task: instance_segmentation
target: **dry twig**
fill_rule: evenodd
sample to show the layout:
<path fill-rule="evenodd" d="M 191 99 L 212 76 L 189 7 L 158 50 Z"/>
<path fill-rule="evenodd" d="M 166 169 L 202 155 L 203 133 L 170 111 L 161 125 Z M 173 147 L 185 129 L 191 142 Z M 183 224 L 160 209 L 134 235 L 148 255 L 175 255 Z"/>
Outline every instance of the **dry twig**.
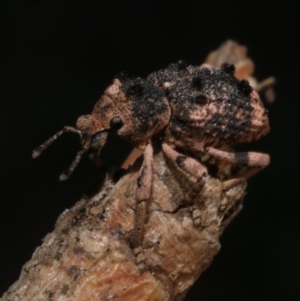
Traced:
<path fill-rule="evenodd" d="M 42 245 L 35 252 L 32 259 L 24 266 L 20 278 L 3 297 L 2 301 L 31 300 L 74 300 L 78 301 L 89 300 L 131 300 L 182 300 L 188 290 L 198 277 L 209 265 L 220 248 L 219 237 L 225 227 L 240 210 L 246 184 L 245 182 L 227 191 L 222 181 L 213 178 L 209 178 L 200 194 L 191 202 L 188 198 L 192 180 L 172 166 L 168 167 L 161 153 L 154 158 L 154 180 L 153 191 L 148 210 L 149 218 L 146 224 L 143 245 L 147 266 L 146 271 L 140 271 L 135 261 L 135 257 L 129 244 L 128 236 L 133 228 L 136 204 L 135 197 L 137 171 L 133 171 L 124 177 L 115 185 L 107 179 L 100 192 L 90 198 L 83 198 L 71 209 L 66 211 L 59 217 L 54 231 L 46 236 Z"/>

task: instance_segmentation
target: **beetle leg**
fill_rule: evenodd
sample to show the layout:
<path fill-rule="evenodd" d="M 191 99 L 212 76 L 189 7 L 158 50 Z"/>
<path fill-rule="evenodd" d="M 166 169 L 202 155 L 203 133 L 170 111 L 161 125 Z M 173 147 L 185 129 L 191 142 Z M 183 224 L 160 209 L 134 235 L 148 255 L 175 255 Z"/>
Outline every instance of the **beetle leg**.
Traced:
<path fill-rule="evenodd" d="M 153 148 L 150 142 L 146 147 L 143 156 L 144 156 L 142 165 L 139 174 L 137 181 L 137 189 L 136 193 L 137 205 L 134 228 L 132 231 L 130 239 L 134 254 L 136 258 L 137 263 L 140 269 L 146 268 L 145 258 L 143 254 L 141 245 L 143 238 L 144 230 L 144 226 L 146 222 L 147 218 L 147 201 L 150 197 L 151 193 L 152 181 L 153 174 L 152 170 L 153 152 Z"/>
<path fill-rule="evenodd" d="M 133 148 L 133 149 L 128 156 L 124 162 L 122 163 L 121 168 L 127 169 L 129 166 L 133 165 L 133 164 L 137 159 L 139 157 L 142 155 L 143 151 L 139 149 L 135 148 Z"/>
<path fill-rule="evenodd" d="M 89 157 L 99 170 L 103 167 L 102 161 L 99 159 L 103 146 L 106 144 L 108 136 L 108 132 L 101 132 L 96 134 L 92 137 L 89 153 Z"/>
<path fill-rule="evenodd" d="M 206 151 L 210 155 L 220 160 L 225 161 L 229 163 L 242 165 L 250 168 L 250 169 L 239 175 L 234 178 L 241 179 L 248 179 L 256 173 L 269 165 L 270 159 L 269 155 L 261 153 L 253 152 L 247 152 L 233 153 L 219 150 L 212 147 L 208 147 Z"/>
<path fill-rule="evenodd" d="M 193 199 L 200 193 L 205 181 L 206 176 L 208 173 L 206 167 L 199 162 L 192 158 L 179 153 L 173 149 L 167 144 L 163 142 L 162 147 L 164 153 L 167 157 L 169 159 L 176 165 L 184 171 L 195 178 L 196 178 L 196 182 L 192 186 L 189 192 L 189 198 Z M 201 218 L 201 214 L 198 208 L 194 206 L 192 213 L 193 220 L 195 227 L 200 229 L 202 226 Z"/>
<path fill-rule="evenodd" d="M 204 180 L 207 174 L 207 170 L 205 166 L 204 166 L 196 160 L 192 158 L 179 153 L 173 149 L 167 144 L 163 142 L 162 147 L 163 151 L 165 155 L 179 167 L 186 172 L 192 176 L 196 178 L 198 184 L 201 186 L 204 184 Z"/>
<path fill-rule="evenodd" d="M 223 191 L 226 192 L 228 191 L 234 187 L 238 185 L 239 185 L 247 179 L 243 177 L 241 179 L 238 175 L 238 177 L 236 177 L 232 179 L 227 180 L 223 182 Z"/>
<path fill-rule="evenodd" d="M 200 193 L 202 188 L 204 184 L 205 178 L 208 173 L 206 167 L 194 159 L 179 153 L 173 149 L 167 144 L 163 142 L 162 148 L 165 155 L 176 165 L 184 171 L 195 178 L 196 178 L 196 182 L 192 185 L 188 195 L 189 199 L 194 199 Z M 201 216 L 200 212 L 197 208 L 193 208 L 192 215 L 194 224 L 197 228 L 201 228 Z"/>
<path fill-rule="evenodd" d="M 51 137 L 41 145 L 33 151 L 32 156 L 34 158 L 38 157 L 43 151 L 47 148 L 59 137 L 64 133 L 67 132 L 71 132 L 78 133 L 81 137 L 81 131 L 73 127 L 67 126 L 66 126 L 61 130 L 59 131 Z"/>
<path fill-rule="evenodd" d="M 153 149 L 151 143 L 149 143 L 146 147 L 143 155 L 144 157 L 142 166 L 139 172 L 139 175 L 137 181 L 137 186 L 138 186 L 136 194 L 137 201 L 140 202 L 150 199 L 152 180 L 152 175 L 153 177 L 152 169 L 153 153 Z"/>

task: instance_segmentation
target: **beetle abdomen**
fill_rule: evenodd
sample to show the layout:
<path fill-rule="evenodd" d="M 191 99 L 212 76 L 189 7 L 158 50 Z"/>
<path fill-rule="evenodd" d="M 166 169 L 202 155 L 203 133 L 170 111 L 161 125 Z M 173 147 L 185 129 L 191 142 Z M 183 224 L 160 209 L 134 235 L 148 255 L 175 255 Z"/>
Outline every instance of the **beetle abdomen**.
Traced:
<path fill-rule="evenodd" d="M 182 67 L 182 63 L 177 68 L 175 63 L 163 70 L 150 75 L 148 79 L 155 84 L 164 88 L 172 110 L 172 116 L 167 130 L 168 140 L 177 141 L 176 144 L 181 147 L 192 149 L 191 144 L 198 141 L 205 145 L 215 144 L 219 142 L 224 142 L 232 144 L 247 142 L 258 139 L 269 131 L 269 127 L 267 115 L 258 95 L 252 88 L 246 80 L 241 81 L 234 77 L 234 65 L 224 64 L 221 69 L 217 70 L 206 68 L 202 68 L 195 66 Z"/>

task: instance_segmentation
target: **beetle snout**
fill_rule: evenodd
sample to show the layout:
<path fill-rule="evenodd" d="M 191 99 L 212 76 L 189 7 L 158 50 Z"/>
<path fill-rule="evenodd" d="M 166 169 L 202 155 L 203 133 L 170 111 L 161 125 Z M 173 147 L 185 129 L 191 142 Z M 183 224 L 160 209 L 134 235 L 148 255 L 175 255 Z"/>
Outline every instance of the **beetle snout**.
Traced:
<path fill-rule="evenodd" d="M 76 126 L 81 132 L 87 134 L 85 135 L 91 136 L 95 134 L 104 130 L 105 130 L 104 126 L 103 126 L 102 122 L 92 117 L 94 116 L 90 115 L 84 115 L 82 116 L 81 116 L 77 119 Z"/>
<path fill-rule="evenodd" d="M 78 118 L 76 123 L 76 127 L 83 132 L 87 131 L 85 130 L 89 128 L 90 128 L 91 122 L 91 115 L 83 115 Z"/>

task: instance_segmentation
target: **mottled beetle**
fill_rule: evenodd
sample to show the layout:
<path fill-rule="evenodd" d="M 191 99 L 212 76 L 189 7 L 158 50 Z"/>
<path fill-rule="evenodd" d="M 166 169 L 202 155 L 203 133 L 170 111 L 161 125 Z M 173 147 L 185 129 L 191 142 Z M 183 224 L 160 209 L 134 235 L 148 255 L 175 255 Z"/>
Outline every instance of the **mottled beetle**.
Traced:
<path fill-rule="evenodd" d="M 39 147 L 32 154 L 36 157 L 64 132 L 77 132 L 81 138 L 82 150 L 78 152 L 74 161 L 66 172 L 61 175 L 60 180 L 66 180 L 78 163 L 85 152 L 90 151 L 96 161 L 109 133 L 113 133 L 130 142 L 144 152 L 143 162 L 139 172 L 137 187 L 136 198 L 139 204 L 150 198 L 152 182 L 152 159 L 153 153 L 152 140 L 160 140 L 164 154 L 180 168 L 197 179 L 200 188 L 207 174 L 207 168 L 197 160 L 182 153 L 197 154 L 207 154 L 219 160 L 246 166 L 249 169 L 230 182 L 233 186 L 241 180 L 247 178 L 269 164 L 269 155 L 251 152 L 239 153 L 226 152 L 224 147 L 251 141 L 258 139 L 269 131 L 269 126 L 267 114 L 256 91 L 254 91 L 246 80 L 239 80 L 234 76 L 235 66 L 224 63 L 220 69 L 215 70 L 206 65 L 200 66 L 187 66 L 184 62 L 180 61 L 170 65 L 166 69 L 150 74 L 147 79 L 137 78 L 131 78 L 123 74 L 117 75 L 111 86 L 106 89 L 102 97 L 96 104 L 91 114 L 78 117 L 76 128 L 70 127 L 65 127 Z M 145 212 L 145 205 L 139 209 L 142 216 Z M 139 228 L 137 236 L 141 235 Z M 139 246 L 137 241 L 134 246 Z"/>

